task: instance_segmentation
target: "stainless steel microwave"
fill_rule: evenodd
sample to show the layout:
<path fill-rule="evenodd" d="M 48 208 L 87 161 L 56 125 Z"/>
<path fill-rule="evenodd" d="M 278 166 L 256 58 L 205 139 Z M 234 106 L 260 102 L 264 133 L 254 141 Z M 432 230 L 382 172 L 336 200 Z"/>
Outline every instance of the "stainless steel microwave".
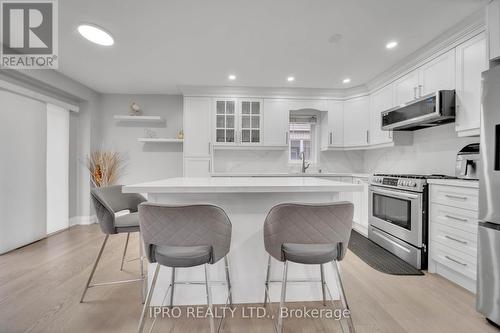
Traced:
<path fill-rule="evenodd" d="M 441 90 L 436 92 L 426 95 L 412 101 L 390 109 L 386 111 L 382 112 L 382 122 L 381 126 L 382 130 L 411 131 L 436 126 L 455 121 L 455 90 Z"/>

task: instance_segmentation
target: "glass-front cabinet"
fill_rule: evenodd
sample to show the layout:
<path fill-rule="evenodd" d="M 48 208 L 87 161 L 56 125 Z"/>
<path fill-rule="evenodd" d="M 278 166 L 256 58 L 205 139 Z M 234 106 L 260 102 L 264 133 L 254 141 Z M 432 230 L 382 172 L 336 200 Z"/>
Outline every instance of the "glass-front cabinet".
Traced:
<path fill-rule="evenodd" d="M 215 136 L 216 134 L 215 143 L 235 143 L 236 139 L 236 100 L 217 100 L 215 103 L 215 109 L 216 113 L 215 118 L 216 124 L 215 129 L 216 127 Z"/>
<path fill-rule="evenodd" d="M 214 100 L 215 110 L 215 145 L 228 145 L 232 146 L 239 145 L 260 145 L 262 142 L 262 100 L 256 99 L 220 99 L 218 98 Z"/>

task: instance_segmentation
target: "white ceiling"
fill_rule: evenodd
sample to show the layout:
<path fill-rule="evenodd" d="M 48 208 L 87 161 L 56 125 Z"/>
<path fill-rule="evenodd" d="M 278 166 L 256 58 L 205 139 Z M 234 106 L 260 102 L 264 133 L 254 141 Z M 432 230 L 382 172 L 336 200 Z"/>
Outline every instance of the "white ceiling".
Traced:
<path fill-rule="evenodd" d="M 178 93 L 178 86 L 187 85 L 274 87 L 345 88 L 364 84 L 406 57 L 483 6 L 486 1 L 478 0 L 227 0 L 105 0 L 61 0 L 59 4 L 60 63 L 59 71 L 100 92 L 107 93 Z M 115 38 L 115 45 L 111 47 L 97 46 L 83 39 L 76 31 L 79 23 L 94 23 L 107 29 Z M 385 49 L 386 42 L 394 39 L 399 41 L 399 47 L 390 51 Z M 229 72 L 237 75 L 237 81 L 229 82 L 227 78 Z M 297 79 L 291 85 L 285 79 L 291 74 Z M 350 85 L 341 84 L 344 77 L 351 77 Z"/>

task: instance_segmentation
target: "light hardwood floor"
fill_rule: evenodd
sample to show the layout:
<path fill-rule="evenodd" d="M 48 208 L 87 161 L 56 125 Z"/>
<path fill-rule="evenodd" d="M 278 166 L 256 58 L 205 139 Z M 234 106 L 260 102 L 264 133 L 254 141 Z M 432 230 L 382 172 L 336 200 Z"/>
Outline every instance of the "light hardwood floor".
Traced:
<path fill-rule="evenodd" d="M 29 332 L 135 332 L 141 310 L 139 285 L 133 284 L 93 288 L 88 291 L 85 303 L 79 304 L 80 295 L 103 237 L 97 225 L 76 227 L 0 257 L 0 333 Z M 438 276 L 430 274 L 423 276 L 392 276 L 381 273 L 368 266 L 352 253 L 348 253 L 342 264 L 345 287 L 357 332 L 500 332 L 487 324 L 474 308 L 474 295 Z M 112 280 L 137 277 L 138 271 L 137 260 L 125 264 L 124 272 L 119 271 L 121 254 L 123 250 L 125 235 L 111 236 L 95 277 L 95 281 Z M 285 321 L 285 332 L 340 332 L 339 324 L 331 320 L 293 319 Z M 155 332 L 208 332 L 208 322 L 200 319 L 163 319 L 158 321 Z M 223 332 L 273 332 L 271 321 L 267 319 L 248 319 L 239 317 L 228 319 L 225 323 Z M 138 257 L 138 236 L 131 234 L 129 258 Z"/>

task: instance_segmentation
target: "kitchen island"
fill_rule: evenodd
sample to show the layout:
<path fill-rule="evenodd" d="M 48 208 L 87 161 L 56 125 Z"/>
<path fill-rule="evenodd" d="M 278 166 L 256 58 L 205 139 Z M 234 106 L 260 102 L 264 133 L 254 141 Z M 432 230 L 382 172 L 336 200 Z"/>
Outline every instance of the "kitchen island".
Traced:
<path fill-rule="evenodd" d="M 259 303 L 263 301 L 265 275 L 268 257 L 263 244 L 263 224 L 268 211 L 275 205 L 281 203 L 321 203 L 338 201 L 340 192 L 359 192 L 363 190 L 361 185 L 310 177 L 209 177 L 205 178 L 173 178 L 146 183 L 124 186 L 123 193 L 146 193 L 149 202 L 172 204 L 208 203 L 218 205 L 226 211 L 232 223 L 232 241 L 229 256 L 231 272 L 233 299 L 234 303 Z M 321 283 L 291 283 L 287 291 L 287 301 L 309 301 L 321 299 Z M 195 285 L 185 286 L 180 284 L 176 289 L 174 299 L 175 305 L 205 304 L 206 300 L 204 287 Z M 316 264 L 312 266 L 293 264 L 289 264 L 289 279 L 308 278 L 319 279 L 319 268 Z M 170 282 L 171 272 L 169 268 L 162 267 L 151 305 L 160 305 Z M 178 269 L 176 279 L 181 280 L 203 281 L 204 277 L 203 265 L 196 268 Z M 226 291 L 224 286 L 212 284 L 212 292 L 215 304 L 224 304 L 226 300 Z M 223 260 L 210 267 L 211 280 L 223 281 L 225 278 Z M 327 282 L 334 298 L 338 297 L 330 265 L 325 265 Z M 283 265 L 273 259 L 271 274 L 271 280 L 280 280 Z M 270 290 L 271 301 L 278 301 L 281 287 L 280 283 L 272 283 Z M 153 270 L 150 266 L 148 270 L 150 282 Z"/>

